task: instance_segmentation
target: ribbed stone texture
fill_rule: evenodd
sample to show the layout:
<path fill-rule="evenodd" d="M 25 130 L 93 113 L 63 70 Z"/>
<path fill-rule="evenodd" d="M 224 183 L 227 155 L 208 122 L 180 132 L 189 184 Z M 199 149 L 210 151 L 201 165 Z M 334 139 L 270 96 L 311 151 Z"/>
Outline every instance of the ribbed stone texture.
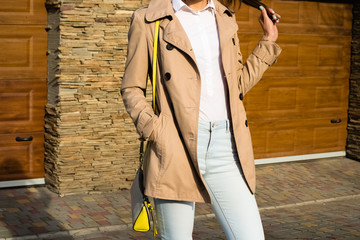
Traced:
<path fill-rule="evenodd" d="M 121 79 L 123 74 L 126 57 L 127 41 L 127 35 L 131 16 L 134 10 L 148 4 L 148 0 L 47 0 L 46 5 L 49 13 L 49 34 L 52 39 L 58 35 L 57 43 L 49 46 L 49 77 L 49 100 L 46 107 L 45 126 L 45 177 L 48 187 L 55 192 L 64 195 L 79 193 L 106 192 L 125 188 L 129 188 L 137 167 L 139 142 L 135 129 L 132 122 L 124 108 L 120 93 Z"/>
<path fill-rule="evenodd" d="M 346 151 L 347 157 L 360 161 L 360 2 L 354 0 L 353 7 L 353 25 L 352 48 L 351 71 L 350 79 L 349 100 L 348 130 L 347 147 Z"/>

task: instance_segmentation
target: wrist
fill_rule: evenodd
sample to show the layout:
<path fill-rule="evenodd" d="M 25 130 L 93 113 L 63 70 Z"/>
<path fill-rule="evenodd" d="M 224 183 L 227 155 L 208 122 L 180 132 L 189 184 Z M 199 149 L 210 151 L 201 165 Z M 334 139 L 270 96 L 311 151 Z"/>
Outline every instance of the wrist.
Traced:
<path fill-rule="evenodd" d="M 263 35 L 262 40 L 267 41 L 269 41 L 276 42 L 277 38 L 277 36 L 265 35 Z"/>

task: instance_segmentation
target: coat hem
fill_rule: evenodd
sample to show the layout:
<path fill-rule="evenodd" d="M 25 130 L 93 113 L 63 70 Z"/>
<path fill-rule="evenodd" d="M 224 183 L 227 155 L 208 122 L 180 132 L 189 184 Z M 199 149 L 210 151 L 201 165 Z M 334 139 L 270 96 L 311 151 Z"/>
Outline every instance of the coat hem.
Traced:
<path fill-rule="evenodd" d="M 160 199 L 178 201 L 187 201 L 201 203 L 211 203 L 210 199 L 208 200 L 207 200 L 203 197 L 185 196 L 181 196 L 177 195 L 177 196 L 166 194 L 160 194 L 162 193 L 155 194 L 147 193 L 152 191 L 146 191 L 145 189 L 145 195 L 152 198 L 156 198 Z"/>

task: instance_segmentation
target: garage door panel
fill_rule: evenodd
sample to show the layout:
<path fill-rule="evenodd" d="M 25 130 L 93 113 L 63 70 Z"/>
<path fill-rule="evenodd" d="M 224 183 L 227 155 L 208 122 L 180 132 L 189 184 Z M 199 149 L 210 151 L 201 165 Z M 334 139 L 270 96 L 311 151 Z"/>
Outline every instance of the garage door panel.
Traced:
<path fill-rule="evenodd" d="M 281 22 L 278 26 L 279 30 L 282 34 L 300 34 L 323 35 L 351 35 L 352 23 L 352 16 L 351 12 L 352 8 L 351 4 L 321 3 L 302 1 L 273 1 L 265 0 L 264 2 L 270 7 L 276 10 L 282 17 Z M 243 4 L 241 8 L 237 13 L 237 19 L 240 31 L 250 33 L 261 32 L 261 28 L 258 23 L 259 12 L 257 9 L 251 8 Z"/>
<path fill-rule="evenodd" d="M 346 142 L 347 115 L 350 65 L 351 22 L 351 4 L 334 4 L 299 1 L 273 1 L 269 4 L 282 15 L 282 22 L 278 25 L 280 33 L 277 43 L 282 47 L 283 51 L 276 64 L 265 73 L 262 80 L 245 96 L 244 101 L 253 142 L 255 158 L 266 158 L 340 151 L 344 151 Z M 263 32 L 257 22 L 238 17 L 240 46 L 245 59 L 256 45 Z M 244 8 L 240 10 L 245 12 L 246 16 L 253 17 L 258 14 L 258 10 Z M 339 22 L 332 19 L 332 15 L 338 18 Z"/>
<path fill-rule="evenodd" d="M 338 125 L 337 127 L 319 127 L 314 129 L 313 138 L 314 145 L 314 149 L 320 150 L 337 148 L 339 145 L 339 140 L 341 136 L 341 129 Z"/>
<path fill-rule="evenodd" d="M 292 2 L 289 1 L 285 2 L 285 1 L 280 3 L 276 2 L 272 4 L 272 8 L 279 12 L 279 13 L 282 17 L 281 22 L 283 24 L 300 24 L 300 22 L 306 22 L 301 18 L 305 17 L 299 13 L 301 13 L 301 3 L 292 1 Z M 308 20 L 312 20 L 312 18 Z"/>
<path fill-rule="evenodd" d="M 265 117 L 282 117 L 293 118 L 307 116 L 312 118 L 316 114 L 330 116 L 339 112 L 346 112 L 348 95 L 348 81 L 341 78 L 303 78 L 299 77 L 283 78 L 268 77 L 261 80 L 245 97 L 244 105 L 249 114 L 257 113 Z"/>
<path fill-rule="evenodd" d="M 346 136 L 346 117 L 344 121 L 338 124 L 333 124 L 327 119 L 310 119 L 301 121 L 301 126 L 298 122 L 289 120 L 269 120 L 263 121 L 259 120 L 255 121 L 249 121 L 249 124 L 253 140 L 254 150 L 256 154 L 256 158 L 261 158 L 285 156 L 309 154 L 326 152 L 341 151 L 345 148 Z"/>
<path fill-rule="evenodd" d="M 308 36 L 298 35 L 280 35 L 277 42 L 283 50 L 277 61 L 277 63 L 268 70 L 264 75 L 266 77 L 271 76 L 288 77 L 290 72 L 292 76 L 330 76 L 338 78 L 344 78 L 348 77 L 348 70 L 350 67 L 350 50 L 351 38 L 350 36 L 340 37 L 331 37 L 331 40 L 327 37 Z M 241 51 L 245 60 L 255 47 L 261 37 L 261 34 L 239 34 L 240 44 Z"/>
<path fill-rule="evenodd" d="M 2 1 L 0 5 L 0 24 L 42 24 L 46 23 L 47 17 L 44 3 L 46 2 L 43 0 L 8 0 L 6 1 Z"/>
<path fill-rule="evenodd" d="M 16 134 L 0 134 L 0 181 L 9 180 L 9 179 L 14 180 L 28 178 L 39 178 L 43 177 L 44 173 L 44 152 L 43 147 L 44 137 L 44 133 L 20 133 Z M 34 140 L 28 141 L 18 142 L 14 139 L 19 136 L 25 138 L 32 136 Z"/>
<path fill-rule="evenodd" d="M 331 110 L 319 112 L 313 109 L 304 112 L 292 110 L 287 111 L 281 110 L 283 111 L 269 111 L 265 114 L 260 112 L 247 111 L 247 115 L 249 123 L 253 123 L 259 121 L 277 121 L 283 118 L 285 118 L 299 125 L 310 119 L 316 119 L 320 118 L 322 119 L 326 119 L 326 123 L 331 123 L 331 121 L 336 121 L 340 120 L 342 122 L 346 123 L 347 119 L 347 111 L 344 111 L 340 108 L 339 111 L 335 112 Z"/>
<path fill-rule="evenodd" d="M 301 128 L 312 129 L 320 127 L 345 127 L 346 131 L 346 115 L 339 114 L 339 117 L 344 117 L 345 120 L 338 123 L 331 123 L 328 118 L 320 118 L 322 117 L 307 119 L 302 119 L 301 121 L 297 121 L 293 119 L 266 119 L 254 121 L 249 119 L 249 125 L 252 132 L 261 129 L 266 131 L 270 130 L 273 131 L 277 131 L 289 129 L 294 129 Z"/>
<path fill-rule="evenodd" d="M 318 13 L 317 16 L 317 24 L 321 26 L 323 25 L 327 26 L 344 27 L 346 24 L 346 16 L 345 5 L 334 4 L 324 3 L 318 3 L 318 8 L 316 8 Z"/>
<path fill-rule="evenodd" d="M 45 30 L 47 23 L 47 14 L 45 6 L 45 0 L 10 0 L 8 1 L 2 1 L 0 7 L 0 181 L 37 178 L 42 178 L 44 175 L 44 123 L 45 107 L 47 96 L 47 60 L 46 56 L 47 46 L 47 34 Z M 16 141 L 16 136 L 21 138 L 17 140 L 29 140 L 27 141 Z"/>
<path fill-rule="evenodd" d="M 0 80 L 0 133 L 29 132 L 34 132 L 43 131 L 44 127 L 44 112 L 46 101 L 46 90 L 47 86 L 46 79 L 30 79 L 24 80 L 11 79 L 7 80 Z"/>
<path fill-rule="evenodd" d="M 14 37 L 10 36 L 2 36 L 0 39 L 0 51 L 2 52 L 0 60 L 0 68 L 13 67 L 29 67 L 30 63 L 30 55 L 31 51 L 30 48 L 32 44 L 32 40 L 31 36 Z"/>
<path fill-rule="evenodd" d="M 319 86 L 315 87 L 315 96 L 314 107 L 316 110 L 327 109 L 331 108 L 334 109 L 340 108 L 342 107 L 342 103 L 341 98 L 344 94 L 344 86 L 337 86 L 332 85 L 330 86 Z"/>
<path fill-rule="evenodd" d="M 31 117 L 30 118 L 30 114 L 29 107 L 32 100 L 32 93 L 30 92 L 19 92 L 21 91 L 14 93 L 8 93 L 0 92 L 0 105 L 5 107 L 0 108 L 0 120 L 1 122 L 8 121 L 29 121 Z"/>
<path fill-rule="evenodd" d="M 42 27 L 36 26 L 26 26 L 22 25 L 16 26 L 0 26 L 0 79 L 15 79 L 38 78 L 46 78 L 47 67 L 46 57 L 47 43 L 46 36 L 46 32 Z"/>
<path fill-rule="evenodd" d="M 258 123 L 255 127 L 252 123 L 250 128 L 253 141 L 254 151 L 256 154 L 256 158 L 262 158 L 273 157 L 286 156 L 297 155 L 302 150 L 298 147 L 303 148 L 305 143 L 307 142 L 303 141 L 302 145 L 299 145 L 300 140 L 299 137 L 299 129 L 281 129 L 275 128 L 273 129 L 269 126 L 263 126 L 263 128 L 259 127 Z M 304 129 L 302 130 L 310 133 L 309 129 Z M 307 143 L 309 145 L 308 148 L 311 147 L 311 143 Z M 283 127 L 282 125 L 277 127 Z"/>

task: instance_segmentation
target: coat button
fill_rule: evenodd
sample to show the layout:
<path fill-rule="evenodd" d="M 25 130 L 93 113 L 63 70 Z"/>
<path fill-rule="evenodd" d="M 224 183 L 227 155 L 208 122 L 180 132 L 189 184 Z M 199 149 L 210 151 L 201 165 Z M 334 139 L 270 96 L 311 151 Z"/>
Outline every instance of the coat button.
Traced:
<path fill-rule="evenodd" d="M 173 50 L 174 48 L 174 46 L 170 44 L 167 44 L 166 47 L 167 50 Z"/>
<path fill-rule="evenodd" d="M 168 72 L 166 72 L 165 75 L 165 79 L 166 81 L 170 80 L 171 76 L 172 75 Z"/>
<path fill-rule="evenodd" d="M 239 97 L 242 102 L 243 99 L 243 93 L 240 93 Z"/>
<path fill-rule="evenodd" d="M 233 45 L 237 45 L 235 43 L 235 39 L 233 37 L 232 39 Z"/>
<path fill-rule="evenodd" d="M 248 122 L 249 121 L 245 120 L 245 126 L 248 127 Z"/>

